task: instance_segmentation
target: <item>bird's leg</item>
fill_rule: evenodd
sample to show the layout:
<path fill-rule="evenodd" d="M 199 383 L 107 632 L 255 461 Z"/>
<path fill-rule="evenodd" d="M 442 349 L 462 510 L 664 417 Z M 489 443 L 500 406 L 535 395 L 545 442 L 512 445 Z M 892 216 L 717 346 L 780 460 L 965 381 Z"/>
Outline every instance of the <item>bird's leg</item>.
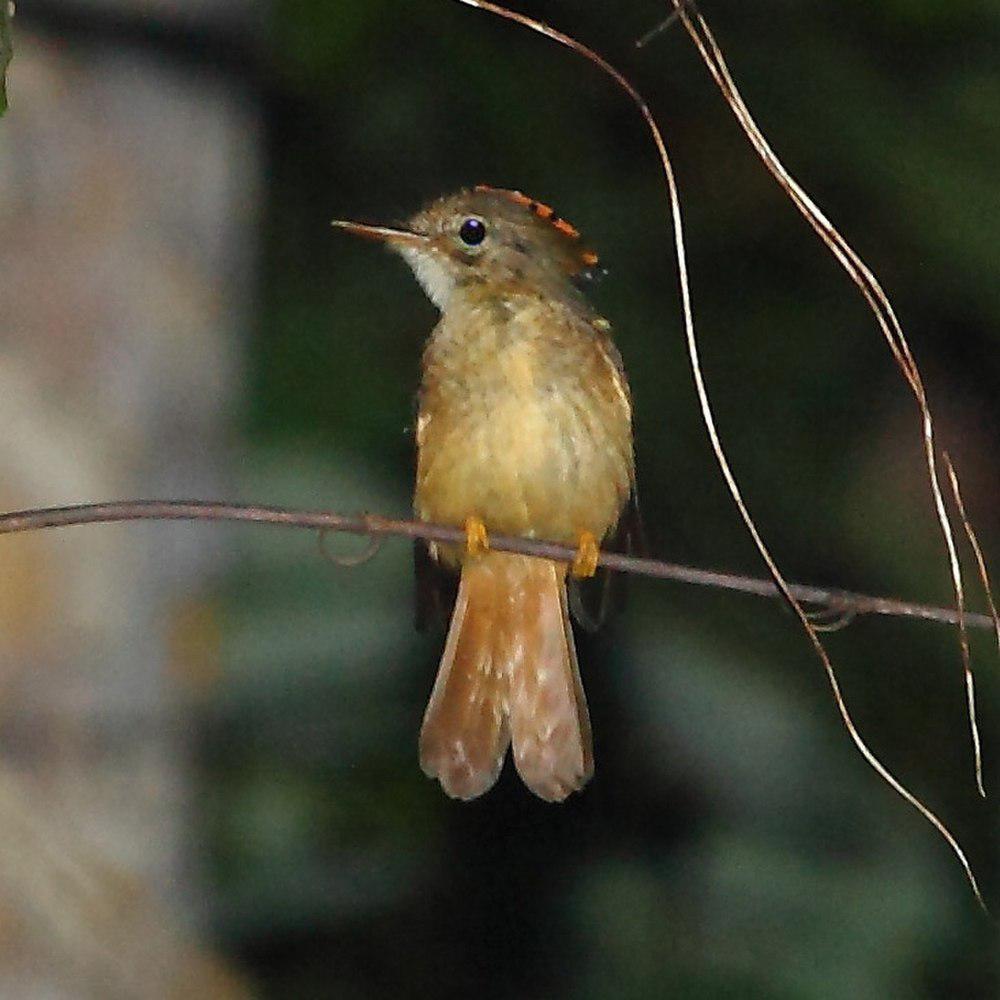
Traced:
<path fill-rule="evenodd" d="M 469 556 L 478 556 L 488 551 L 490 547 L 488 533 L 484 523 L 479 517 L 471 516 L 465 519 L 464 525 L 466 537 L 466 551 Z"/>
<path fill-rule="evenodd" d="M 597 540 L 592 532 L 584 531 L 579 536 L 577 553 L 571 567 L 572 575 L 578 578 L 588 578 L 594 576 L 596 572 L 600 552 Z"/>

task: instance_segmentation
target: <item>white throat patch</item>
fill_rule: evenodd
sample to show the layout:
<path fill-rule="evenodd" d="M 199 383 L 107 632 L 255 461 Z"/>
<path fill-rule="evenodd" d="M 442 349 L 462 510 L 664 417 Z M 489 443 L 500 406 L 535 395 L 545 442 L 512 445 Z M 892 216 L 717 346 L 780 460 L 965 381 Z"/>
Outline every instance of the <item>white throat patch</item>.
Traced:
<path fill-rule="evenodd" d="M 436 254 L 405 246 L 400 248 L 400 252 L 411 268 L 414 274 L 430 299 L 441 311 L 445 309 L 455 285 L 454 281 L 447 269 L 438 260 Z"/>

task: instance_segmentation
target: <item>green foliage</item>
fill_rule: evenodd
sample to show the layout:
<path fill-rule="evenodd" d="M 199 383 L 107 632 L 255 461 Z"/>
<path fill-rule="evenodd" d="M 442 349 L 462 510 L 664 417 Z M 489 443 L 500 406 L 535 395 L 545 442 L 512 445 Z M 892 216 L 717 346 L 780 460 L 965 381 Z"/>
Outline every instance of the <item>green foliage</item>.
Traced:
<path fill-rule="evenodd" d="M 7 0 L 0 0 L 0 117 L 6 112 L 8 104 L 7 100 L 6 75 L 13 53 L 11 35 L 11 22 L 13 14 L 13 4 Z"/>

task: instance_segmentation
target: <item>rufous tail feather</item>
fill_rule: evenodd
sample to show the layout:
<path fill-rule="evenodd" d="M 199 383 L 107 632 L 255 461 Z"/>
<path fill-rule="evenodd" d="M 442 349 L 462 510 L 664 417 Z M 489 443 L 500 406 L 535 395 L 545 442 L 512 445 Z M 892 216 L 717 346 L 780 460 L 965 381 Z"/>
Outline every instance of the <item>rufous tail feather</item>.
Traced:
<path fill-rule="evenodd" d="M 536 795 L 548 801 L 560 801 L 583 786 L 593 773 L 590 724 L 569 621 L 565 581 L 566 567 L 553 562 L 497 553 L 466 560 L 439 672 L 424 719 L 420 741 L 420 764 L 427 775 L 438 779 L 448 796 L 471 800 L 489 789 L 497 780 L 508 746 L 512 742 L 515 765 L 523 781 Z"/>

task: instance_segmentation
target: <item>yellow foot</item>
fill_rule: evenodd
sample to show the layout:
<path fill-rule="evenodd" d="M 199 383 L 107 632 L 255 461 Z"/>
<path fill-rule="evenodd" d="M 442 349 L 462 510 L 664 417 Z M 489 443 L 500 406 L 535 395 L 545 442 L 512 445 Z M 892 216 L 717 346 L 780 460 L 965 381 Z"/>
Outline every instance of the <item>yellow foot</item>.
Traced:
<path fill-rule="evenodd" d="M 571 568 L 572 574 L 579 578 L 588 578 L 594 576 L 597 568 L 600 550 L 595 536 L 590 531 L 583 531 L 579 537 L 577 553 Z"/>
<path fill-rule="evenodd" d="M 484 523 L 479 517 L 471 516 L 465 520 L 466 548 L 467 555 L 478 556 L 488 551 L 490 547 L 488 533 Z"/>

